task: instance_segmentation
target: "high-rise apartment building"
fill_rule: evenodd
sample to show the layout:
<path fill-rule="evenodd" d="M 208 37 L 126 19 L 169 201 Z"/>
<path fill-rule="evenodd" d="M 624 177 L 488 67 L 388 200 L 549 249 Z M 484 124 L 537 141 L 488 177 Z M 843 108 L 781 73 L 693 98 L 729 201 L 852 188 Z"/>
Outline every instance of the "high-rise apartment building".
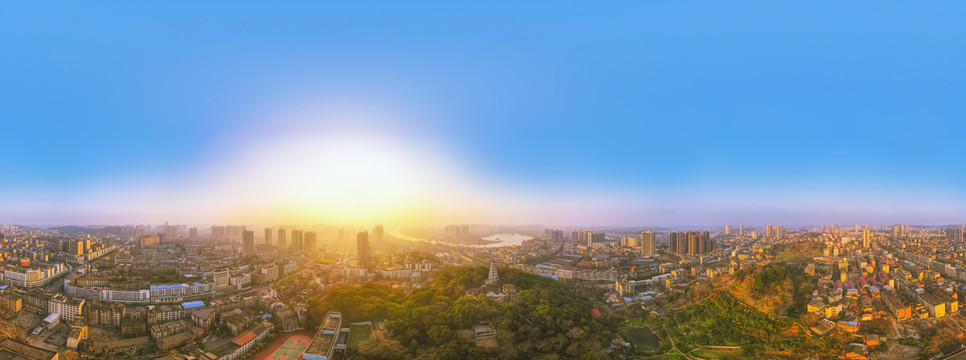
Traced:
<path fill-rule="evenodd" d="M 255 253 L 254 231 L 246 230 L 242 231 L 243 252 L 247 255 L 251 255 Z"/>
<path fill-rule="evenodd" d="M 552 230 L 549 240 L 550 240 L 551 244 L 561 244 L 564 242 L 564 238 L 563 231 L 561 230 Z"/>
<path fill-rule="evenodd" d="M 595 243 L 601 243 L 605 241 L 605 233 L 601 232 L 597 232 L 582 230 L 576 230 L 571 232 L 570 242 L 577 244 L 583 244 L 587 246 L 594 246 Z M 560 235 L 562 238 L 562 230 Z"/>
<path fill-rule="evenodd" d="M 211 237 L 214 239 L 222 239 L 226 237 L 226 230 L 224 226 L 212 226 L 211 229 Z"/>
<path fill-rule="evenodd" d="M 264 240 L 265 244 L 271 245 L 272 243 L 272 236 L 273 232 L 271 228 L 265 228 L 264 231 Z"/>
<path fill-rule="evenodd" d="M 278 249 L 283 250 L 286 248 L 286 230 L 281 228 L 279 228 L 277 232 L 277 240 L 276 245 Z"/>
<path fill-rule="evenodd" d="M 903 237 L 905 236 L 904 231 L 904 226 L 902 225 L 896 225 L 894 226 L 893 227 L 893 237 L 898 238 Z"/>
<path fill-rule="evenodd" d="M 704 231 L 702 234 L 702 240 L 705 244 L 704 251 L 705 253 L 714 251 L 715 249 L 715 240 L 710 237 L 710 233 L 708 231 Z"/>
<path fill-rule="evenodd" d="M 383 241 L 384 237 L 384 230 L 382 225 L 375 225 L 373 229 L 373 240 L 377 242 L 377 243 Z"/>
<path fill-rule="evenodd" d="M 247 228 L 246 226 L 236 226 L 228 225 L 230 226 L 225 226 L 225 234 L 228 238 L 232 239 L 236 239 L 242 236 L 242 232 L 248 229 Z"/>
<path fill-rule="evenodd" d="M 366 262 L 370 260 L 371 254 L 371 250 L 368 237 L 368 233 L 365 231 L 357 233 L 357 256 L 362 262 Z"/>
<path fill-rule="evenodd" d="M 545 229 L 545 237 L 550 244 L 562 244 L 564 241 L 564 235 L 562 230 L 549 229 Z"/>
<path fill-rule="evenodd" d="M 863 248 L 869 248 L 871 244 L 871 233 L 870 229 L 866 228 L 862 230 L 862 244 Z"/>
<path fill-rule="evenodd" d="M 732 228 L 731 230 L 731 225 L 725 225 L 724 232 L 725 235 L 731 235 L 731 234 Z"/>
<path fill-rule="evenodd" d="M 293 250 L 298 251 L 303 248 L 303 232 L 299 230 L 292 230 L 291 235 L 291 240 L 290 248 Z"/>
<path fill-rule="evenodd" d="M 468 226 L 464 225 L 449 225 L 444 228 L 444 234 L 451 236 L 463 236 L 468 235 Z"/>
<path fill-rule="evenodd" d="M 73 241 L 72 239 L 69 244 L 70 248 L 69 249 L 69 253 L 72 255 L 82 255 L 85 253 L 84 250 L 84 244 L 82 240 Z"/>
<path fill-rule="evenodd" d="M 963 243 L 964 239 L 964 228 L 949 228 L 945 230 L 947 238 L 952 242 L 958 244 Z"/>
<path fill-rule="evenodd" d="M 213 274 L 213 279 L 217 290 L 223 290 L 229 286 L 230 286 L 230 273 L 228 269 L 224 269 L 219 271 L 215 271 Z"/>
<path fill-rule="evenodd" d="M 702 232 L 693 231 L 689 232 L 673 232 L 669 233 L 669 245 L 672 253 L 681 254 L 701 254 L 713 251 L 715 246 L 714 240 L 710 238 L 710 233 L 707 231 Z"/>
<path fill-rule="evenodd" d="M 146 235 L 142 235 L 137 237 L 138 247 L 144 247 L 151 246 L 159 244 L 161 240 L 161 236 L 159 235 L 154 236 Z"/>
<path fill-rule="evenodd" d="M 310 255 L 315 255 L 317 251 L 317 237 L 315 232 L 306 232 L 304 235 L 303 244 L 303 248 L 301 249 L 305 254 Z"/>
<path fill-rule="evenodd" d="M 620 246 L 623 247 L 638 247 L 638 241 L 639 239 L 635 237 L 625 236 L 626 237 L 621 237 L 620 242 Z"/>
<path fill-rule="evenodd" d="M 650 231 L 646 231 L 641 233 L 641 252 L 642 256 L 649 257 L 654 256 L 656 248 L 656 237 L 654 232 Z"/>
<path fill-rule="evenodd" d="M 571 232 L 569 242 L 572 243 L 577 244 L 582 242 L 586 240 L 583 234 L 583 231 L 579 230 L 575 230 Z"/>

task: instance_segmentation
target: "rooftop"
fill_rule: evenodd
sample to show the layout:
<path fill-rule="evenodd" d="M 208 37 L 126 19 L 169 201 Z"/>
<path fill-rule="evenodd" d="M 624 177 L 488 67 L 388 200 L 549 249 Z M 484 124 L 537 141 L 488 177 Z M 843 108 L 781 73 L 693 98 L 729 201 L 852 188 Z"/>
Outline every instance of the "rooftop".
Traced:
<path fill-rule="evenodd" d="M 335 344 L 335 337 L 341 325 L 341 313 L 337 312 L 328 312 L 322 325 L 304 353 L 320 355 L 329 355 Z"/>
<path fill-rule="evenodd" d="M 186 302 L 181 304 L 184 309 L 189 309 L 206 306 L 204 302 L 200 300 L 196 301 L 194 301 Z"/>
<path fill-rule="evenodd" d="M 244 332 L 233 339 L 232 342 L 236 344 L 237 345 L 242 346 L 253 340 L 256 336 L 257 335 L 253 332 L 249 330 Z"/>
<path fill-rule="evenodd" d="M 170 284 L 166 285 L 150 285 L 150 289 L 152 290 L 159 289 L 173 289 L 180 288 L 184 285 L 182 284 Z"/>
<path fill-rule="evenodd" d="M 8 338 L 0 342 L 0 360 L 48 360 L 56 357 L 57 353 L 39 348 Z"/>

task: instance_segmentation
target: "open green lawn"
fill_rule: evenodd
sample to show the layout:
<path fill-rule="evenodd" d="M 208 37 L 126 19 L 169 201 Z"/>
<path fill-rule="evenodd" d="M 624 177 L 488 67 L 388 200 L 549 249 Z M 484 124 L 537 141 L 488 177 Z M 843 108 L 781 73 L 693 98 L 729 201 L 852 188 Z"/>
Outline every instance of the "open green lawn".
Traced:
<path fill-rule="evenodd" d="M 350 329 L 347 346 L 352 349 L 358 349 L 360 343 L 370 338 L 373 332 L 373 328 L 372 325 L 350 325 Z"/>

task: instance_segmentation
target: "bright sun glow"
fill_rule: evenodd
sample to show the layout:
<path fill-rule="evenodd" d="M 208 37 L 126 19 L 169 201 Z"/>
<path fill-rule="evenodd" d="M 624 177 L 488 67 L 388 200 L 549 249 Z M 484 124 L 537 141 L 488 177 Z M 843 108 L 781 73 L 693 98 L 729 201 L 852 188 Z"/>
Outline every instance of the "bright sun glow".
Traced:
<path fill-rule="evenodd" d="M 439 157 L 417 148 L 383 138 L 341 136 L 303 136 L 270 143 L 252 149 L 238 161 L 239 167 L 229 166 L 225 176 L 232 185 L 227 197 L 241 196 L 248 204 L 239 204 L 238 209 L 251 209 L 253 204 L 261 204 L 241 215 L 266 216 L 281 221 L 314 222 L 333 221 L 349 223 L 416 217 L 442 194 L 450 193 L 446 189 L 456 182 L 452 172 L 445 169 Z"/>

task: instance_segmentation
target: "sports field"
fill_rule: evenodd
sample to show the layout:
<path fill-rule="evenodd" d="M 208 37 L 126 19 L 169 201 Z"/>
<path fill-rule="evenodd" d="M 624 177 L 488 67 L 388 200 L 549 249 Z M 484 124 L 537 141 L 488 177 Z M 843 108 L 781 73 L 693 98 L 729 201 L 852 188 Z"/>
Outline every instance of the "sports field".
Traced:
<path fill-rule="evenodd" d="M 255 360 L 297 360 L 304 351 L 309 346 L 314 332 L 302 330 L 296 332 L 288 333 L 284 333 L 280 335 L 270 344 L 264 349 L 258 353 L 252 358 Z"/>
<path fill-rule="evenodd" d="M 361 343 L 371 338 L 373 332 L 373 328 L 371 324 L 361 325 L 354 325 L 350 325 L 350 329 L 347 341 L 347 344 L 349 348 L 354 350 L 358 350 Z"/>

